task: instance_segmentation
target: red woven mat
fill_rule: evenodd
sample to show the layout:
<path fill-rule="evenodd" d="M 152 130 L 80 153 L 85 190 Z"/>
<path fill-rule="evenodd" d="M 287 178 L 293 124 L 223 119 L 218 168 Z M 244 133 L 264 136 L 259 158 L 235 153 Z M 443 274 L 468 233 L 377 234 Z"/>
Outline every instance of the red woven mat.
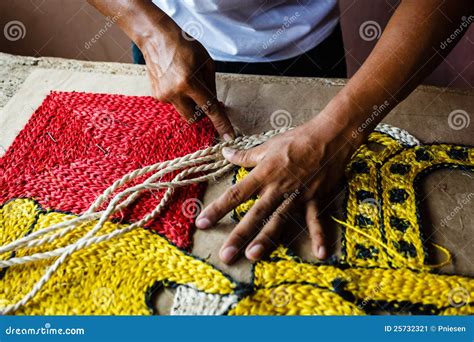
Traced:
<path fill-rule="evenodd" d="M 14 198 L 23 197 L 35 199 L 43 208 L 64 211 L 79 214 L 87 210 L 94 199 L 116 180 L 128 172 L 147 165 L 179 157 L 211 145 L 216 133 L 207 117 L 191 125 L 182 120 L 171 105 L 158 102 L 151 97 L 146 97 L 70 92 L 52 92 L 35 112 L 0 161 L 0 204 Z M 177 189 L 170 204 L 159 218 L 148 225 L 163 234 L 180 247 L 189 248 L 191 243 L 191 230 L 194 219 L 188 209 L 182 210 L 186 199 L 200 198 L 204 189 L 202 185 L 194 185 Z M 116 218 L 126 222 L 133 222 L 152 210 L 159 202 L 164 190 L 144 193 L 135 204 Z M 130 184 L 143 181 L 143 177 Z M 171 176 L 162 179 L 169 180 Z"/>

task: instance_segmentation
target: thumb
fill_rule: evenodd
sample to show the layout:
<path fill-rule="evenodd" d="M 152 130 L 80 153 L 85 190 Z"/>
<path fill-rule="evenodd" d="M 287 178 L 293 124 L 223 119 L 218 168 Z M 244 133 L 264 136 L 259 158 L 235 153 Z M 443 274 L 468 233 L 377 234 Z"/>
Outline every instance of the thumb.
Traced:
<path fill-rule="evenodd" d="M 262 148 L 259 146 L 254 148 L 246 150 L 238 150 L 226 147 L 223 148 L 222 151 L 224 158 L 233 164 L 244 167 L 255 167 L 263 158 L 264 153 Z"/>

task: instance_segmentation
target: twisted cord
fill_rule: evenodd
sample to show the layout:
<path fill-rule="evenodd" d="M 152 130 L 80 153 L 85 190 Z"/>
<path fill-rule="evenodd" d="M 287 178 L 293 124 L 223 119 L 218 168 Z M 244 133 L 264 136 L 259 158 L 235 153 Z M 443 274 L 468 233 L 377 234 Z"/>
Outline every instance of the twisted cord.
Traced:
<path fill-rule="evenodd" d="M 105 192 L 112 193 L 129 181 L 144 174 L 143 170 L 152 171 L 150 167 L 144 167 L 126 175 L 121 179 L 117 181 L 98 197 L 100 203 L 97 199 L 84 214 L 69 221 L 59 223 L 33 233 L 12 242 L 4 246 L 0 247 L 0 254 L 15 250 L 20 246 L 31 247 L 42 245 L 52 242 L 78 227 L 77 225 L 72 223 L 96 220 L 104 211 L 94 212 L 92 211 L 98 207 L 105 201 L 108 196 L 104 196 Z M 218 157 L 216 153 L 196 160 L 184 161 L 181 166 L 169 166 L 161 170 L 146 180 L 143 184 L 147 184 L 168 173 L 190 165 L 196 164 L 196 162 L 211 161 Z M 117 212 L 127 207 L 138 197 L 141 191 L 137 191 L 117 206 Z M 63 229 L 62 231 L 40 239 L 36 238 L 40 236 L 59 229 Z M 127 182 L 123 180 L 127 178 Z"/>
<path fill-rule="evenodd" d="M 233 166 L 226 160 L 221 158 L 221 150 L 225 147 L 230 147 L 238 149 L 248 149 L 263 143 L 272 137 L 292 128 L 286 127 L 255 135 L 239 137 L 231 141 L 221 143 L 176 159 L 158 163 L 135 170 L 125 175 L 110 186 L 94 201 L 87 211 L 80 216 L 51 226 L 19 239 L 4 246 L 0 247 L 0 253 L 15 251 L 21 248 L 45 245 L 62 237 L 69 232 L 79 227 L 84 227 L 85 222 L 98 219 L 94 227 L 76 241 L 66 246 L 54 250 L 10 259 L 0 262 L 1 268 L 47 259 L 54 257 L 58 257 L 28 293 L 19 301 L 0 309 L 2 315 L 12 313 L 28 303 L 42 288 L 71 254 L 94 244 L 109 240 L 121 235 L 145 224 L 158 216 L 170 200 L 175 188 L 188 185 L 217 179 L 230 171 Z M 159 204 L 149 213 L 140 220 L 125 227 L 103 235 L 96 235 L 111 216 L 129 205 L 138 198 L 144 190 L 157 190 L 167 188 Z M 132 180 L 151 172 L 156 172 L 140 184 L 128 188 L 116 194 L 109 202 L 105 210 L 97 211 L 100 206 L 120 188 Z M 183 170 L 169 182 L 156 181 L 162 176 L 178 170 Z M 204 175 L 192 176 L 197 173 L 204 173 Z M 59 231 L 50 235 L 45 235 L 54 231 Z"/>
<path fill-rule="evenodd" d="M 28 303 L 42 288 L 71 254 L 94 244 L 115 238 L 145 224 L 158 216 L 170 200 L 175 188 L 188 185 L 217 179 L 231 170 L 233 166 L 226 160 L 221 158 L 221 150 L 225 147 L 231 147 L 237 149 L 248 149 L 263 143 L 274 136 L 282 133 L 292 128 L 286 127 L 256 135 L 239 137 L 231 141 L 221 143 L 179 158 L 146 166 L 128 173 L 108 187 L 91 205 L 81 216 L 53 225 L 12 242 L 0 248 L 0 253 L 11 252 L 19 249 L 45 245 L 58 239 L 75 229 L 85 227 L 84 223 L 93 220 L 98 220 L 94 227 L 83 236 L 69 245 L 50 251 L 0 261 L 0 268 L 58 257 L 33 287 L 22 299 L 15 303 L 0 309 L 0 314 L 10 314 Z M 159 204 L 149 213 L 140 220 L 125 227 L 103 235 L 96 235 L 111 216 L 127 207 L 137 199 L 143 191 L 162 189 L 166 190 Z M 418 145 L 419 141 L 405 131 L 380 123 L 376 130 L 386 133 L 408 145 Z M 97 210 L 120 188 L 131 181 L 150 172 L 154 173 L 142 183 L 128 188 L 114 195 L 104 211 Z M 183 170 L 169 182 L 156 181 L 163 176 L 177 170 Z M 204 175 L 189 177 L 197 173 L 204 173 Z M 47 234 L 55 231 L 59 231 L 48 236 Z"/>

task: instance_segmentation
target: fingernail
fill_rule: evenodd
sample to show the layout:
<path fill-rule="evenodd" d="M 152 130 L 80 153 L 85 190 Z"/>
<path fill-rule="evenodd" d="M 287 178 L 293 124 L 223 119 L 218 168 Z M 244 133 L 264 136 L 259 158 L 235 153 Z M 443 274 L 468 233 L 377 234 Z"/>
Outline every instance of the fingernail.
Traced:
<path fill-rule="evenodd" d="M 264 250 L 264 249 L 263 245 L 259 244 L 256 244 L 250 248 L 247 252 L 246 254 L 249 259 L 253 260 L 257 260 L 261 258 L 263 254 Z"/>
<path fill-rule="evenodd" d="M 225 141 L 229 141 L 233 139 L 233 138 L 230 134 L 226 133 L 223 135 L 224 142 Z"/>
<path fill-rule="evenodd" d="M 209 219 L 204 217 L 202 218 L 198 218 L 195 223 L 197 228 L 201 229 L 205 229 L 210 227 L 211 223 Z"/>
<path fill-rule="evenodd" d="M 316 255 L 318 259 L 324 259 L 326 256 L 326 250 L 324 246 L 319 246 L 317 253 L 317 255 Z"/>
<path fill-rule="evenodd" d="M 235 150 L 231 148 L 227 147 L 225 147 L 222 149 L 222 153 L 224 157 L 228 157 L 232 156 L 235 152 Z"/>
<path fill-rule="evenodd" d="M 221 260 L 226 263 L 230 263 L 238 251 L 236 247 L 232 246 L 230 246 L 225 248 L 220 252 L 220 254 Z"/>

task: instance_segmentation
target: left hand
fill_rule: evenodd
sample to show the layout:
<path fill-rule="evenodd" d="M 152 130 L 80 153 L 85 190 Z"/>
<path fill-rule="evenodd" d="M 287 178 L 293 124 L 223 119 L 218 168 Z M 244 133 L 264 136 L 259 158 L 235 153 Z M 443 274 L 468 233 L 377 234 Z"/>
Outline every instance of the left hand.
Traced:
<path fill-rule="evenodd" d="M 227 148 L 223 150 L 224 157 L 233 164 L 245 167 L 255 167 L 242 181 L 234 185 L 216 200 L 203 210 L 196 220 L 196 226 L 201 229 L 209 228 L 230 211 L 255 194 L 261 196 L 234 229 L 220 250 L 220 259 L 226 263 L 234 262 L 244 249 L 246 257 L 251 260 L 258 260 L 273 249 L 278 241 L 281 232 L 284 216 L 299 203 L 304 205 L 306 210 L 306 221 L 312 242 L 312 252 L 320 259 L 327 257 L 327 250 L 324 244 L 324 233 L 318 217 L 318 199 L 322 199 L 336 184 L 342 177 L 346 163 L 357 146 L 353 145 L 345 133 L 345 130 L 330 120 L 318 117 L 307 123 L 273 138 L 261 145 L 248 150 L 233 150 Z"/>

